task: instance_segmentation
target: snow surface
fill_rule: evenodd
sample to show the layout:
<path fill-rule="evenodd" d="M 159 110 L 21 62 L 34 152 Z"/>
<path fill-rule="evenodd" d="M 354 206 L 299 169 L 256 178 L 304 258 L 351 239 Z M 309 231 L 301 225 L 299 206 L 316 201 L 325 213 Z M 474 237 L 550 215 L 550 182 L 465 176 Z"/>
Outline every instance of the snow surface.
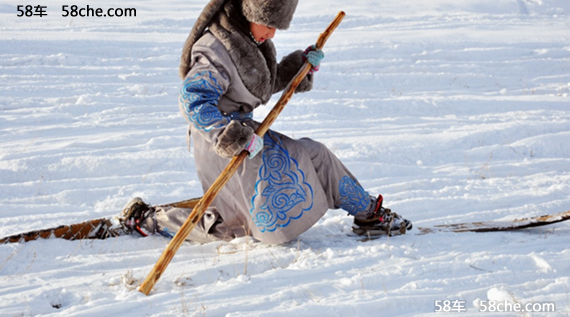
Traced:
<path fill-rule="evenodd" d="M 350 236 L 351 218 L 339 210 L 331 210 L 314 227 L 287 245 L 267 245 L 245 238 L 226 243 L 184 244 L 148 298 L 136 290 L 169 242 L 161 237 L 141 238 L 130 236 L 100 241 L 68 241 L 48 240 L 0 246 L 0 316 L 417 316 L 434 315 L 453 316 L 568 316 L 570 312 L 570 224 L 565 223 L 519 232 L 495 233 L 438 233 L 420 236 L 417 228 L 443 223 L 509 219 L 570 210 L 570 0 L 353 0 L 301 1 L 290 30 L 277 33 L 275 42 L 279 56 L 312 44 L 340 9 L 348 15 L 324 47 L 326 55 L 312 92 L 295 95 L 272 128 L 294 137 L 310 137 L 325 143 L 342 159 L 371 194 L 383 193 L 387 206 L 413 221 L 416 228 L 407 235 L 362 242 Z M 186 125 L 177 108 L 179 82 L 177 68 L 182 44 L 205 1 L 120 1 L 29 2 L 3 0 L 0 9 L 0 236 L 117 214 L 130 197 L 139 196 L 156 205 L 202 195 L 191 153 L 186 150 Z M 136 18 L 62 17 L 61 5 L 136 8 Z M 557 313 L 482 313 L 477 307 L 486 300 L 517 303 L 555 303 Z M 17 4 L 47 5 L 48 16 L 17 17 Z M 434 312 L 437 300 L 464 301 L 468 312 Z M 255 119 L 262 120 L 279 96 L 255 112 Z"/>

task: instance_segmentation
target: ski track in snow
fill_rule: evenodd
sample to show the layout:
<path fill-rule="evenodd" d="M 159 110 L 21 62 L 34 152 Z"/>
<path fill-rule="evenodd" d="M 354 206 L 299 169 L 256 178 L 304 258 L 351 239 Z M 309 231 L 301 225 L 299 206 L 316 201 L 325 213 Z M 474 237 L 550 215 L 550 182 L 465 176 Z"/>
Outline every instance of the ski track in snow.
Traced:
<path fill-rule="evenodd" d="M 449 316 L 509 315 L 477 312 L 480 301 L 527 303 L 553 302 L 560 317 L 570 314 L 570 273 L 568 241 L 570 225 L 565 223 L 518 232 L 417 235 L 417 227 L 443 223 L 509 219 L 570 210 L 570 4 L 565 0 L 432 1 L 421 3 L 412 0 L 343 2 L 335 0 L 323 2 L 301 2 L 289 31 L 278 32 L 274 41 L 279 55 L 312 44 L 340 9 L 348 16 L 325 45 L 325 57 L 311 93 L 295 95 L 272 128 L 290 136 L 314 138 L 332 148 L 371 194 L 383 193 L 386 206 L 412 220 L 416 228 L 407 235 L 362 242 L 348 236 L 352 219 L 340 210 L 330 210 L 321 221 L 295 241 L 285 245 L 265 245 L 244 237 L 227 243 L 183 244 L 148 298 L 136 290 L 169 242 L 161 237 L 139 238 L 132 236 L 100 241 L 67 241 L 47 240 L 0 246 L 0 316 L 228 316 L 432 316 L 437 300 L 465 301 L 467 312 L 440 313 Z M 202 195 L 191 153 L 186 150 L 186 124 L 178 113 L 178 62 L 182 44 L 205 1 L 132 1 L 91 3 L 79 0 L 69 5 L 136 8 L 138 16 L 127 18 L 62 17 L 59 5 L 47 4 L 47 17 L 17 17 L 16 6 L 24 3 L 7 0 L 0 7 L 0 236 L 116 214 L 131 197 L 138 196 L 155 205 Z M 255 119 L 262 120 L 278 99 L 278 94 L 266 106 L 255 111 Z M 546 314 L 528 312 L 511 315 L 533 316 Z"/>

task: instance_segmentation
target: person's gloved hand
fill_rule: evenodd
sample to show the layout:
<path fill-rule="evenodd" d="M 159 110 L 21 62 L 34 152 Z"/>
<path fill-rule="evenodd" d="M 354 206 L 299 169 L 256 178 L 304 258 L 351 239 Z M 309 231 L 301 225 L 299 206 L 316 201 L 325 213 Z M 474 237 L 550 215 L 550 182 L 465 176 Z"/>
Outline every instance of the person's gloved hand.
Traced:
<path fill-rule="evenodd" d="M 233 119 L 219 136 L 217 141 L 214 146 L 215 152 L 222 157 L 227 158 L 231 158 L 241 153 L 244 149 L 250 152 L 249 157 L 252 158 L 263 148 L 263 139 L 255 134 L 252 128 L 241 123 L 241 122 Z"/>
<path fill-rule="evenodd" d="M 262 150 L 263 146 L 263 138 L 254 133 L 249 143 L 245 146 L 245 151 L 246 149 L 249 153 L 249 158 L 251 159 L 254 157 Z"/>
<path fill-rule="evenodd" d="M 304 51 L 302 56 L 304 61 L 308 61 L 312 66 L 310 71 L 308 72 L 311 74 L 319 70 L 319 66 L 321 62 L 324 57 L 324 53 L 321 49 L 317 49 L 315 45 L 311 45 Z"/>

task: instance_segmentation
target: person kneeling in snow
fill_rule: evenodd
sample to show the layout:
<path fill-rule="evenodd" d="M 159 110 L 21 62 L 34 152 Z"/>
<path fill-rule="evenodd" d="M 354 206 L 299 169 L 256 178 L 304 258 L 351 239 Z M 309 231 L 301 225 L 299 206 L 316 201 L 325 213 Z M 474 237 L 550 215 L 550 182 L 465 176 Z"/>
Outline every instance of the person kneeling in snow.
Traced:
<path fill-rule="evenodd" d="M 342 208 L 354 217 L 354 232 L 361 234 L 374 230 L 403 233 L 412 227 L 412 223 L 382 207 L 382 196 L 370 196 L 342 163 L 326 146 L 309 138 L 293 139 L 269 129 L 262 139 L 253 132 L 260 124 L 252 119 L 254 109 L 268 102 L 272 94 L 283 90 L 307 60 L 314 65 L 310 73 L 299 85 L 296 92 L 306 92 L 312 88 L 313 75 L 325 54 L 313 46 L 290 53 L 278 63 L 272 39 L 277 29 L 288 29 L 299 0 L 211 0 L 198 18 L 186 41 L 181 58 L 180 75 L 184 80 L 180 94 L 179 104 L 182 115 L 189 123 L 189 135 L 194 144 L 194 156 L 198 175 L 204 191 L 208 190 L 233 157 L 245 149 L 251 154 L 220 192 L 187 239 L 201 243 L 219 240 L 228 240 L 249 235 L 264 243 L 277 244 L 289 242 L 310 228 L 330 209 Z M 126 205 L 121 217 L 124 229 L 173 236 L 193 210 L 182 208 L 150 207 L 139 198 L 135 198 Z"/>

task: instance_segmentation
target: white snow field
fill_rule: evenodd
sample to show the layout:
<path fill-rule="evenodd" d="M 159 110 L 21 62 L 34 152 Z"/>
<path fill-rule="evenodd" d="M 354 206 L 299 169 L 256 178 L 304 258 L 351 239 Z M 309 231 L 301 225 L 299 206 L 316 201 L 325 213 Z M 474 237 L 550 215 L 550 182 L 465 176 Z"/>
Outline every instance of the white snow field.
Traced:
<path fill-rule="evenodd" d="M 386 206 L 414 221 L 414 229 L 406 235 L 363 242 L 349 236 L 352 218 L 340 210 L 330 210 L 315 226 L 288 245 L 267 245 L 246 238 L 207 244 L 184 243 L 148 297 L 136 290 L 164 250 L 169 240 L 158 236 L 143 238 L 132 236 L 93 241 L 45 240 L 0 246 L 0 316 L 228 316 L 570 316 L 570 222 L 515 232 L 491 233 L 435 233 L 422 236 L 417 228 L 436 224 L 488 220 L 505 220 L 570 210 L 570 0 L 405 0 L 301 1 L 290 30 L 278 32 L 274 40 L 279 56 L 312 44 L 341 9 L 348 15 L 324 47 L 326 56 L 317 75 L 313 92 L 295 95 L 272 128 L 293 137 L 310 137 L 329 145 L 371 194 L 383 193 Z M 117 214 L 128 200 L 136 195 L 153 204 L 167 203 L 203 195 L 191 154 L 186 147 L 186 123 L 178 112 L 178 63 L 182 45 L 205 1 L 35 1 L 4 0 L 0 6 L 0 236 Z M 79 8 L 135 8 L 136 17 L 63 17 L 73 4 Z M 26 5 L 45 6 L 46 16 L 26 16 Z M 261 121 L 278 99 L 278 94 L 267 105 L 255 111 L 255 118 Z M 23 5 L 23 16 L 18 18 L 18 5 Z"/>

